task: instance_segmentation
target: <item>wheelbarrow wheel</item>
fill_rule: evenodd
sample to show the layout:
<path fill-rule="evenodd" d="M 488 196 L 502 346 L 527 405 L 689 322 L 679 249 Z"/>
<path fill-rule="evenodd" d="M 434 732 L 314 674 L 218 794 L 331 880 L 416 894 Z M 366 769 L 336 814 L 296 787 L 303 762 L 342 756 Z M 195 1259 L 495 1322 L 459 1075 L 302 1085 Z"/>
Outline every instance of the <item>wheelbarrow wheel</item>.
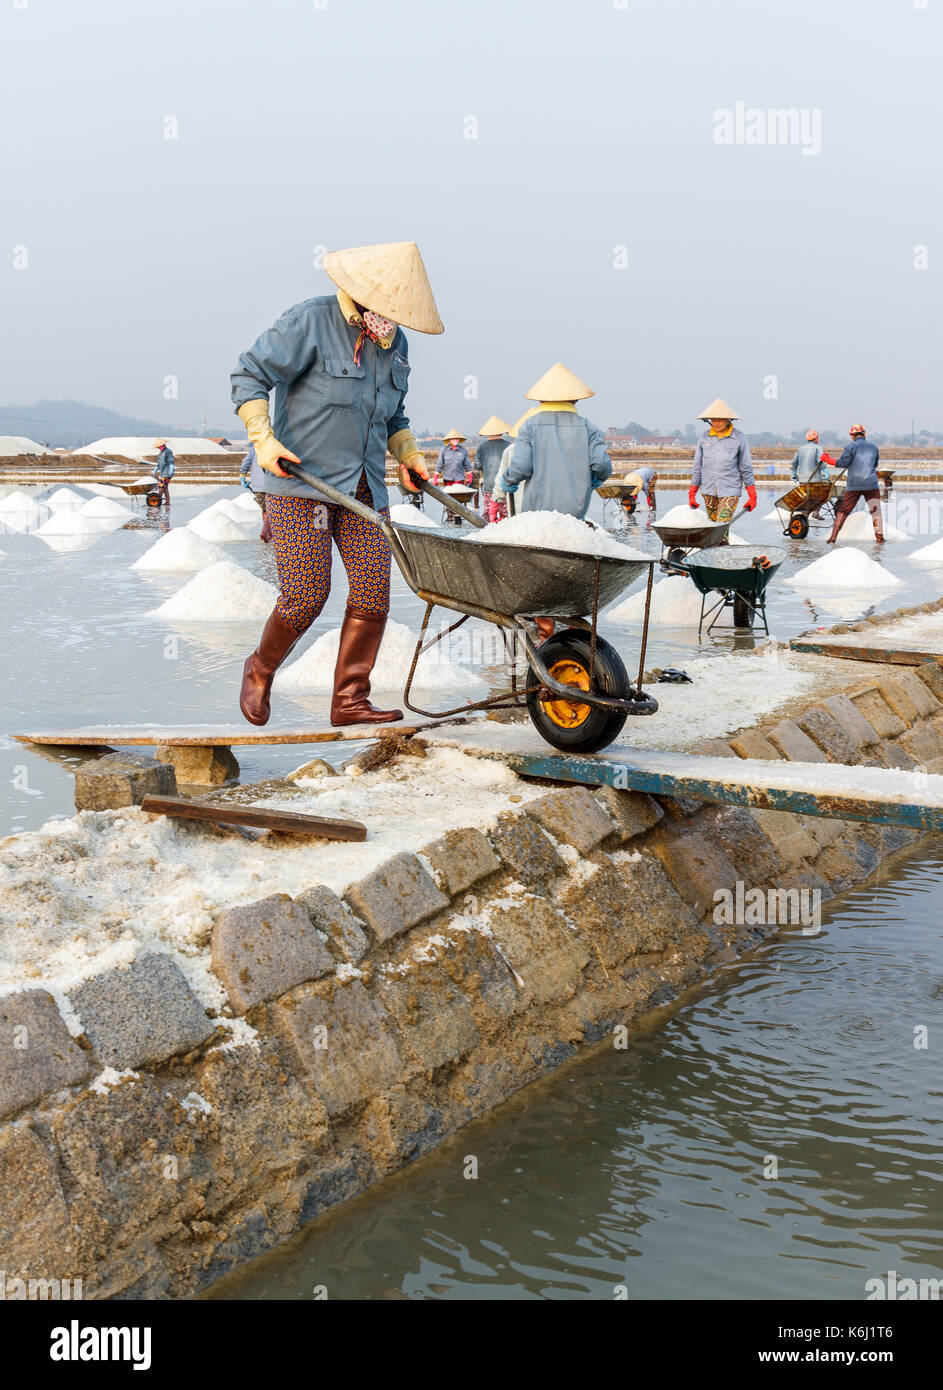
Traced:
<path fill-rule="evenodd" d="M 806 515 L 799 513 L 794 513 L 790 518 L 788 526 L 788 534 L 792 537 L 798 539 L 803 539 L 808 535 L 809 529 L 809 521 Z"/>
<path fill-rule="evenodd" d="M 548 743 L 562 751 L 588 753 L 597 751 L 614 741 L 626 722 L 627 712 L 600 708 L 578 700 L 579 691 L 590 691 L 590 637 L 580 630 L 567 629 L 544 642 L 540 648 L 541 658 L 554 680 L 574 688 L 575 699 L 540 699 L 539 678 L 532 668 L 529 673 L 528 712 L 537 730 Z M 616 649 L 604 639 L 597 636 L 592 689 L 594 693 L 622 699 L 628 698 L 631 688 L 626 669 Z"/>

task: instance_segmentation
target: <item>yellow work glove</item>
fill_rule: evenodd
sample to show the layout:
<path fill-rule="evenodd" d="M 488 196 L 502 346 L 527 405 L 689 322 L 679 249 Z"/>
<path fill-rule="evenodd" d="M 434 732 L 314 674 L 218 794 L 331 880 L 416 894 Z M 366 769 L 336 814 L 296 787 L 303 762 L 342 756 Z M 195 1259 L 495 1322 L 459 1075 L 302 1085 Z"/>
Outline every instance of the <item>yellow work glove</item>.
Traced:
<path fill-rule="evenodd" d="M 388 450 L 398 464 L 398 476 L 402 487 L 408 491 L 416 492 L 419 490 L 411 480 L 410 474 L 414 473 L 427 481 L 429 476 L 426 466 L 424 456 L 410 430 L 402 429 L 388 439 Z"/>
<path fill-rule="evenodd" d="M 297 456 L 279 442 L 273 432 L 269 415 L 269 403 L 266 397 L 244 403 L 236 412 L 246 426 L 248 438 L 255 448 L 256 457 L 262 469 L 275 475 L 285 477 L 290 476 L 279 464 L 278 460 L 284 458 L 296 463 L 302 462 Z"/>

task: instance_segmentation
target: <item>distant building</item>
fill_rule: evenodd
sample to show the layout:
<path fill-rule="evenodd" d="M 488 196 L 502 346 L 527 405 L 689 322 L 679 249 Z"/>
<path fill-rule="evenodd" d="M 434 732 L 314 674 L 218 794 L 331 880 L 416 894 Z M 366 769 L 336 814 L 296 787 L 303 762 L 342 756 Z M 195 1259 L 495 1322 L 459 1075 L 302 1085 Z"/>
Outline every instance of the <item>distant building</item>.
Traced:
<path fill-rule="evenodd" d="M 617 433 L 610 431 L 606 436 L 607 445 L 612 448 L 621 449 L 629 449 L 637 447 L 638 442 L 636 436 L 628 434 Z"/>

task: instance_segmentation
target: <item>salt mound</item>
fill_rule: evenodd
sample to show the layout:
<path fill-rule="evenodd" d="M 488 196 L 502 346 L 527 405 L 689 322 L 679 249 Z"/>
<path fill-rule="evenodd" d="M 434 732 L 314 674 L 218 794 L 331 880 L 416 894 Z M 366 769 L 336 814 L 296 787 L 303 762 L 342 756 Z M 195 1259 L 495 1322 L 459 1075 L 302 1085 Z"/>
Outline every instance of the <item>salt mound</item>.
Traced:
<path fill-rule="evenodd" d="M 694 527 L 700 527 L 712 524 L 705 508 L 701 506 L 692 509 L 686 504 L 680 504 L 670 509 L 664 516 L 657 518 L 657 524 L 662 525 L 667 525 L 672 527 L 690 529 Z"/>
<path fill-rule="evenodd" d="M 131 565 L 132 569 L 151 571 L 203 570 L 211 565 L 227 560 L 226 553 L 218 546 L 201 538 L 186 527 L 181 527 L 167 532 Z"/>
<path fill-rule="evenodd" d="M 223 498 L 207 507 L 199 516 L 219 515 L 224 516 L 242 526 L 253 524 L 260 513 L 257 504 L 250 499 L 250 503 L 254 516 L 250 516 L 245 509 L 237 505 L 237 499 Z"/>
<path fill-rule="evenodd" d="M 188 529 L 204 540 L 215 543 L 230 543 L 249 540 L 250 536 L 242 525 L 238 524 L 231 518 L 212 509 L 208 509 L 188 523 Z"/>
<path fill-rule="evenodd" d="M 6 495 L 0 501 L 0 514 L 6 515 L 16 513 L 28 513 L 39 508 L 34 498 L 21 490 L 17 490 Z"/>
<path fill-rule="evenodd" d="M 254 621 L 266 618 L 274 607 L 278 594 L 273 586 L 228 560 L 222 560 L 205 568 L 155 611 L 158 617 L 188 621 Z"/>
<path fill-rule="evenodd" d="M 436 528 L 438 523 L 417 508 L 407 504 L 400 504 L 390 507 L 390 520 L 396 524 L 432 528 Z"/>
<path fill-rule="evenodd" d="M 85 490 L 98 496 L 112 498 L 118 500 L 127 501 L 127 494 L 123 489 L 113 485 L 92 483 L 94 484 L 85 484 Z"/>
<path fill-rule="evenodd" d="M 650 558 L 632 550 L 602 530 L 593 528 L 575 517 L 555 511 L 530 511 L 509 517 L 476 531 L 466 538 L 469 542 L 485 544 L 507 544 L 521 546 L 532 546 L 570 552 L 624 559 L 645 559 Z"/>
<path fill-rule="evenodd" d="M 749 540 L 739 536 L 735 533 L 731 531 L 728 531 L 728 541 L 733 545 L 750 545 L 754 543 Z"/>
<path fill-rule="evenodd" d="M 36 455 L 42 455 L 53 452 L 28 437 L 0 435 L 0 456 L 11 457 L 23 454 Z"/>
<path fill-rule="evenodd" d="M 133 513 L 131 508 L 107 497 L 97 496 L 84 504 L 80 509 L 80 514 L 92 518 L 107 520 L 120 518 L 124 520 L 132 519 Z"/>
<path fill-rule="evenodd" d="M 651 621 L 668 626 L 683 627 L 698 626 L 701 614 L 701 598 L 692 581 L 683 576 L 671 576 L 653 584 L 650 617 Z M 645 599 L 646 595 L 644 587 L 640 592 L 632 595 L 615 607 L 607 610 L 606 619 L 618 622 L 642 621 L 644 617 Z"/>
<path fill-rule="evenodd" d="M 63 509 L 55 513 L 36 530 L 35 534 L 43 538 L 54 536 L 101 536 L 106 530 L 115 529 L 114 519 L 107 518 L 101 519 L 82 514 L 82 510 Z M 124 524 L 119 518 L 116 525 Z"/>
<path fill-rule="evenodd" d="M 95 531 L 81 534 L 57 535 L 42 534 L 38 531 L 34 533 L 48 548 L 57 552 L 69 552 L 83 550 L 89 547 L 103 534 L 101 530 L 97 529 Z"/>
<path fill-rule="evenodd" d="M 258 512 L 259 508 L 251 491 L 242 488 L 237 498 L 231 499 L 231 508 L 239 511 L 243 511 L 251 515 Z"/>
<path fill-rule="evenodd" d="M 69 487 L 61 486 L 50 494 L 45 500 L 45 505 L 54 511 L 66 508 L 78 508 L 83 506 L 87 499 L 82 494 Z"/>
<path fill-rule="evenodd" d="M 284 692 L 328 694 L 332 691 L 334 668 L 338 652 L 340 628 L 324 633 L 296 660 L 281 670 L 275 677 L 275 687 Z M 391 620 L 387 625 L 371 680 L 373 690 L 400 692 L 404 687 L 418 636 L 404 625 Z M 430 691 L 459 689 L 464 693 L 480 690 L 485 683 L 473 672 L 446 660 L 443 643 L 420 657 L 412 688 Z"/>
<path fill-rule="evenodd" d="M 902 581 L 861 551 L 850 549 L 842 551 L 832 551 L 787 579 L 787 583 L 798 588 L 839 589 L 866 589 L 901 587 Z"/>
<path fill-rule="evenodd" d="M 74 450 L 74 454 L 111 454 L 141 460 L 146 456 L 157 454 L 154 445 L 154 436 L 138 436 L 136 437 L 108 437 L 99 439 Z M 221 446 L 210 440 L 199 437 L 172 437 L 167 436 L 167 442 L 173 454 L 213 454 L 224 455 L 229 452 Z"/>
<path fill-rule="evenodd" d="M 837 542 L 874 540 L 874 529 L 868 510 L 856 510 L 847 519 L 838 537 Z M 910 540 L 909 534 L 883 520 L 883 533 L 886 541 Z"/>
<path fill-rule="evenodd" d="M 764 521 L 781 521 L 780 515 L 774 507 L 770 512 L 766 513 L 761 519 Z"/>
<path fill-rule="evenodd" d="M 908 560 L 916 560 L 922 563 L 943 563 L 943 537 L 911 553 Z"/>

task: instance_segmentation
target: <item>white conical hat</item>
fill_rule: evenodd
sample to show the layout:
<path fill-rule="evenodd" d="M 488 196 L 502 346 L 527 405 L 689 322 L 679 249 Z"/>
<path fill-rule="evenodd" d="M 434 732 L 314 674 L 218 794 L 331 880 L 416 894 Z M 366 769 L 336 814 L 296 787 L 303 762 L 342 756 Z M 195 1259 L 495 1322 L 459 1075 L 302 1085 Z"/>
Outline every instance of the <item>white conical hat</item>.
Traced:
<path fill-rule="evenodd" d="M 480 436 L 498 436 L 506 433 L 510 430 L 510 425 L 499 417 L 493 415 L 480 427 L 478 432 Z"/>
<path fill-rule="evenodd" d="M 561 363 L 555 363 L 526 394 L 525 398 L 542 402 L 555 401 L 566 401 L 570 402 L 591 397 L 596 393 Z"/>
<path fill-rule="evenodd" d="M 707 420 L 714 419 L 721 419 L 732 420 L 741 418 L 737 412 L 725 401 L 721 398 L 717 398 L 700 413 L 698 418 Z"/>
<path fill-rule="evenodd" d="M 446 442 L 452 439 L 456 439 L 463 443 L 466 438 L 459 430 L 453 428 L 442 436 L 443 441 Z"/>
<path fill-rule="evenodd" d="M 361 306 L 390 319 L 399 325 L 429 334 L 438 334 L 444 332 L 419 249 L 414 242 L 398 242 L 328 252 L 323 259 L 323 267 L 331 280 Z"/>
<path fill-rule="evenodd" d="M 515 439 L 517 438 L 521 427 L 525 421 L 537 413 L 537 407 L 530 407 L 510 429 L 508 432 L 511 437 Z"/>

